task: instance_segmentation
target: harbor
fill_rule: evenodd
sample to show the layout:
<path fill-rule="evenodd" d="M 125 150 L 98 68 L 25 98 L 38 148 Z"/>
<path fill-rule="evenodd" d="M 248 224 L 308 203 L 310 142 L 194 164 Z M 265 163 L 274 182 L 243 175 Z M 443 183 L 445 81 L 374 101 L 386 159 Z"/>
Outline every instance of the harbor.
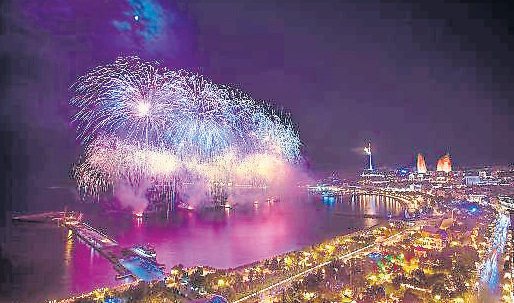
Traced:
<path fill-rule="evenodd" d="M 155 252 L 149 253 L 150 249 L 139 246 L 125 248 L 120 246 L 116 240 L 98 229 L 82 221 L 82 213 L 63 211 L 65 212 L 49 212 L 34 214 L 12 216 L 13 221 L 32 223 L 56 223 L 67 230 L 66 234 L 68 238 L 76 237 L 96 251 L 102 256 L 113 264 L 113 268 L 118 272 L 117 279 L 123 279 L 130 278 L 134 280 L 141 280 L 147 282 L 162 280 L 165 276 L 163 265 L 157 263 Z"/>

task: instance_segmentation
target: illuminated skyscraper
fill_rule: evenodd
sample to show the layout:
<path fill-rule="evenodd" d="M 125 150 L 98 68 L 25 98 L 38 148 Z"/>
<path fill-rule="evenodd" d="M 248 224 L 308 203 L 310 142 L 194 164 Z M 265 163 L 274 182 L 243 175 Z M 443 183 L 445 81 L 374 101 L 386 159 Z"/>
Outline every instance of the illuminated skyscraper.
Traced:
<path fill-rule="evenodd" d="M 417 160 L 417 172 L 421 174 L 426 174 L 427 172 L 427 170 L 424 158 L 421 153 L 418 153 Z"/>
<path fill-rule="evenodd" d="M 446 154 L 438 160 L 437 165 L 437 171 L 442 171 L 447 173 L 452 171 L 451 163 L 451 160 L 449 154 Z"/>
<path fill-rule="evenodd" d="M 368 163 L 366 169 L 362 172 L 361 177 L 368 178 L 382 178 L 385 176 L 384 175 L 375 169 L 373 165 L 372 158 L 371 144 L 372 143 L 368 142 L 368 147 L 365 147 L 364 150 L 366 154 L 368 159 Z"/>
<path fill-rule="evenodd" d="M 368 147 L 365 147 L 364 150 L 365 152 L 368 156 L 369 165 L 367 169 L 370 171 L 374 170 L 373 169 L 372 160 L 372 155 L 370 142 L 368 142 Z"/>

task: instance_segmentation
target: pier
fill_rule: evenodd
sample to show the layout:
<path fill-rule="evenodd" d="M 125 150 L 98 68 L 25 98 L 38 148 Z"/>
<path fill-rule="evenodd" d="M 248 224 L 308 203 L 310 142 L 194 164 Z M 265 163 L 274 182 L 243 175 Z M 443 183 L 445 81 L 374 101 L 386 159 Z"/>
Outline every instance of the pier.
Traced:
<path fill-rule="evenodd" d="M 78 221 L 71 219 L 65 218 L 61 224 L 71 231 L 71 235 L 75 235 L 82 240 L 87 244 L 97 251 L 107 259 L 116 265 L 120 257 L 120 251 L 118 243 L 115 240 L 96 229 L 86 223 Z"/>
<path fill-rule="evenodd" d="M 126 256 L 124 252 L 128 251 L 128 249 L 122 249 L 114 239 L 86 223 L 72 219 L 66 218 L 63 223 L 75 235 L 84 241 L 108 260 L 113 263 L 114 267 L 119 273 L 119 278 L 131 277 L 148 282 L 163 279 L 165 275 L 161 266 L 156 263 L 137 256 L 131 255 Z"/>
<path fill-rule="evenodd" d="M 16 222 L 43 223 L 56 223 L 60 226 L 67 228 L 69 230 L 68 237 L 75 236 L 91 247 L 112 263 L 114 268 L 119 274 L 119 278 L 131 277 L 148 282 L 163 279 L 165 275 L 161 266 L 155 262 L 145 259 L 134 254 L 126 253 L 130 250 L 119 246 L 116 240 L 99 230 L 82 221 L 82 214 L 73 212 L 44 212 L 46 213 L 15 215 L 12 216 L 12 220 Z"/>
<path fill-rule="evenodd" d="M 66 216 L 66 212 L 52 211 L 53 212 L 48 212 L 32 214 L 13 214 L 11 219 L 15 222 L 41 223 L 50 223 L 55 222 L 60 220 L 64 217 Z"/>

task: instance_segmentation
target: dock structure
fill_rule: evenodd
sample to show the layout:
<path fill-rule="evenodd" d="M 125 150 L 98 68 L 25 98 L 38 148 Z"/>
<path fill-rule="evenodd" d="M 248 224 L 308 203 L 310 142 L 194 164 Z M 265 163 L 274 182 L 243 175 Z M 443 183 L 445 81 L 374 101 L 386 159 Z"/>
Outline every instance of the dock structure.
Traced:
<path fill-rule="evenodd" d="M 84 222 L 72 221 L 65 221 L 63 225 L 67 227 L 71 230 L 79 237 L 86 242 L 91 246 L 101 252 L 108 249 L 113 248 L 118 246 L 118 244 L 115 240 L 101 232 L 100 230 L 96 229 Z"/>
<path fill-rule="evenodd" d="M 148 282 L 158 280 L 164 279 L 165 275 L 161 265 L 129 253 L 129 249 L 122 248 L 115 239 L 98 229 L 82 221 L 82 214 L 73 212 L 62 211 L 62 212 L 55 211 L 49 212 L 33 214 L 17 214 L 12 216 L 12 220 L 16 222 L 41 223 L 55 223 L 66 228 L 70 231 L 70 237 L 74 235 L 90 246 L 113 264 L 114 269 L 119 273 L 119 277 L 131 277 Z"/>
<path fill-rule="evenodd" d="M 12 216 L 12 220 L 16 222 L 20 222 L 41 223 L 51 223 L 53 222 L 58 221 L 65 217 L 65 212 L 61 211 L 51 211 L 53 212 L 48 212 L 32 214 L 13 214 Z"/>
<path fill-rule="evenodd" d="M 122 256 L 121 251 L 118 244 L 115 240 L 101 232 L 101 231 L 87 224 L 88 223 L 72 220 L 64 220 L 63 225 L 64 226 L 71 230 L 72 234 L 75 235 L 98 252 L 112 263 L 113 263 L 115 269 L 121 274 L 125 275 L 127 274 L 123 267 L 118 266 L 119 260 Z"/>
<path fill-rule="evenodd" d="M 118 271 L 121 277 L 127 277 L 131 276 L 137 279 L 142 280 L 147 282 L 164 279 L 165 275 L 161 266 L 156 263 L 137 256 L 131 255 L 125 256 L 123 252 L 129 250 L 121 248 L 115 240 L 101 231 L 84 222 L 72 220 L 65 220 L 64 225 L 72 231 L 72 233 L 84 241 L 113 264 L 114 268 Z"/>

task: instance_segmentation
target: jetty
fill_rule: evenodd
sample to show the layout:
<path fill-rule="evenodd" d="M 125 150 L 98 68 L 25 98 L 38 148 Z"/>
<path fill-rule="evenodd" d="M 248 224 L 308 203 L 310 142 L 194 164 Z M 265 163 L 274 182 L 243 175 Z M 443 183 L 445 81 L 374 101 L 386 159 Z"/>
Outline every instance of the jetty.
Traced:
<path fill-rule="evenodd" d="M 121 247 L 115 239 L 98 229 L 82 221 L 82 213 L 74 212 L 62 211 L 64 212 L 49 212 L 34 214 L 17 214 L 12 216 L 12 220 L 16 222 L 45 223 L 55 223 L 64 228 L 68 229 L 68 237 L 74 236 L 78 238 L 112 263 L 115 270 L 119 273 L 118 278 L 123 278 L 130 277 L 148 282 L 164 279 L 165 275 L 162 265 L 158 264 L 154 261 L 130 253 L 130 249 Z"/>

